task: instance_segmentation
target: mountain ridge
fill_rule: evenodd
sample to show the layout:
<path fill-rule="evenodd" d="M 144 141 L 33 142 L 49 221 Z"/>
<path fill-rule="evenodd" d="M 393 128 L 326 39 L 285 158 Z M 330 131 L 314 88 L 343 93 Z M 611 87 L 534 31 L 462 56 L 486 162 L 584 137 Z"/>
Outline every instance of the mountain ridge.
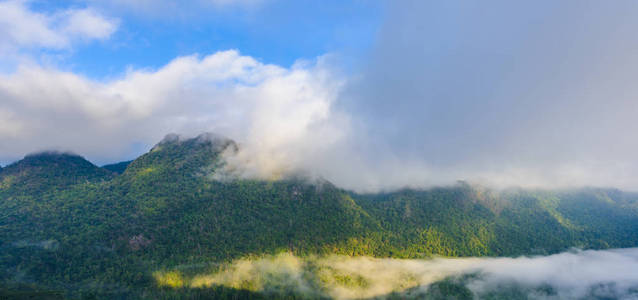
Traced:
<path fill-rule="evenodd" d="M 233 141 L 209 134 L 190 139 L 170 136 L 130 163 L 120 175 L 94 165 L 79 156 L 67 155 L 26 157 L 0 171 L 0 182 L 23 171 L 26 175 L 0 187 L 0 265 L 6 270 L 0 273 L 0 280 L 8 285 L 23 283 L 24 278 L 50 288 L 80 283 L 87 286 L 99 282 L 125 287 L 133 293 L 154 289 L 152 270 L 167 269 L 180 265 L 227 261 L 244 257 L 289 252 L 301 256 L 338 254 L 342 255 L 405 258 L 425 258 L 435 256 L 507 256 L 557 253 L 573 247 L 597 249 L 638 246 L 638 195 L 617 190 L 589 188 L 557 191 L 515 189 L 498 191 L 461 182 L 453 186 L 419 190 L 407 189 L 375 194 L 360 194 L 342 189 L 326 181 L 310 181 L 299 178 L 266 181 L 251 179 L 215 180 L 210 174 L 223 164 L 221 153 L 229 147 L 238 147 Z M 82 289 L 69 288 L 69 295 L 83 295 Z M 50 268 L 43 271 L 41 261 L 49 261 Z"/>

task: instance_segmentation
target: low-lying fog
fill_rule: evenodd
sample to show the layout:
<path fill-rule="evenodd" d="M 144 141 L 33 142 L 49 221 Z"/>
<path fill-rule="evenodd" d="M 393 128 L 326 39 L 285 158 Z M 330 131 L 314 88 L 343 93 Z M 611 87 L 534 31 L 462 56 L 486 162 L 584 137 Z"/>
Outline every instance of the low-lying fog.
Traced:
<path fill-rule="evenodd" d="M 240 259 L 226 265 L 215 267 L 208 272 L 196 272 L 189 274 L 182 269 L 156 272 L 155 277 L 159 285 L 177 287 L 208 287 L 217 285 L 268 293 L 289 293 L 345 299 L 396 296 L 406 298 L 449 293 L 482 298 L 487 296 L 524 297 L 534 299 L 567 299 L 590 298 L 638 299 L 638 248 L 627 249 L 572 251 L 546 256 L 506 258 L 436 258 L 427 260 L 337 256 L 321 257 L 298 257 L 288 254 L 249 259 Z"/>

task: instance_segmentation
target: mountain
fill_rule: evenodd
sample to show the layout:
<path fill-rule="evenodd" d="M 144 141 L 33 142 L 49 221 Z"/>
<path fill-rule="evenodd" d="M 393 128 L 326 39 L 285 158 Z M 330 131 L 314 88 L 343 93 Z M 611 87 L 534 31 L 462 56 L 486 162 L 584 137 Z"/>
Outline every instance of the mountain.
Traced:
<path fill-rule="evenodd" d="M 124 172 L 128 166 L 132 161 L 133 160 L 129 161 L 124 161 L 116 163 L 104 165 L 103 164 L 102 168 L 110 171 L 117 174 L 120 174 Z"/>
<path fill-rule="evenodd" d="M 113 175 L 109 171 L 99 168 L 80 156 L 75 154 L 54 152 L 44 152 L 25 156 L 22 160 L 7 166 L 0 171 L 0 181 L 5 189 L 12 187 L 36 192 L 41 189 L 56 188 L 61 188 L 84 182 L 93 182 L 103 180 L 107 180 Z"/>
<path fill-rule="evenodd" d="M 227 139 L 207 134 L 191 139 L 168 136 L 149 151 L 127 165 L 123 172 L 114 172 L 94 165 L 77 155 L 57 153 L 31 155 L 0 170 L 0 283 L 13 289 L 62 292 L 69 297 L 97 297 L 102 298 L 135 297 L 159 298 L 171 294 L 157 286 L 153 272 L 189 266 L 196 269 L 242 257 L 289 252 L 302 256 L 335 254 L 406 258 L 422 258 L 434 255 L 457 256 L 505 256 L 555 253 L 573 247 L 599 249 L 638 246 L 638 195 L 611 189 L 591 188 L 555 191 L 513 189 L 498 191 L 462 183 L 453 186 L 425 190 L 405 189 L 389 193 L 359 194 L 338 188 L 329 182 L 299 178 L 271 181 L 236 179 L 217 180 L 214 174 L 224 163 L 221 152 L 236 151 L 238 145 Z M 223 290 L 233 295 L 244 292 Z M 182 291 L 187 294 L 203 291 Z"/>

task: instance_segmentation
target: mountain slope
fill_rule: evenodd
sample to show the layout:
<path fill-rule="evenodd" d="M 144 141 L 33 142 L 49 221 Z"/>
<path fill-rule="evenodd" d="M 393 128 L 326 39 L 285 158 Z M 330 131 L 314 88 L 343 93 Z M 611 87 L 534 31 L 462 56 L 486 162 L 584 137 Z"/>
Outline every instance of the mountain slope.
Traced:
<path fill-rule="evenodd" d="M 68 294 L 79 297 L 97 293 L 103 297 L 129 296 L 154 290 L 153 271 L 185 266 L 200 267 L 237 258 L 285 251 L 300 255 L 325 254 L 366 255 L 381 257 L 421 258 L 433 255 L 463 256 L 539 254 L 553 253 L 573 247 L 590 248 L 626 247 L 638 245 L 638 195 L 609 189 L 585 189 L 565 191 L 512 190 L 495 191 L 462 183 L 452 187 L 417 190 L 406 189 L 390 193 L 362 195 L 342 190 L 327 182 L 290 178 L 285 180 L 267 181 L 239 179 L 215 180 L 212 175 L 223 162 L 221 152 L 238 148 L 233 141 L 211 135 L 203 135 L 193 139 L 183 139 L 170 135 L 148 152 L 130 163 L 120 175 L 94 165 L 78 156 L 52 153 L 31 156 L 0 170 L 0 279 L 5 285 L 34 283 L 53 290 L 63 288 Z"/>
<path fill-rule="evenodd" d="M 73 218 L 75 214 L 61 214 L 60 211 L 66 203 L 66 197 L 72 197 L 76 201 L 84 201 L 85 198 L 75 194 L 68 195 L 80 186 L 85 187 L 99 185 L 109 180 L 114 176 L 111 172 L 97 167 L 78 155 L 50 152 L 27 155 L 24 159 L 5 167 L 0 174 L 0 223 L 1 243 L 21 241 L 20 237 L 29 238 L 39 236 L 47 237 L 59 229 L 59 235 L 63 235 L 67 228 L 57 228 L 57 224 L 67 223 L 61 221 L 67 218 Z"/>
<path fill-rule="evenodd" d="M 62 188 L 77 184 L 88 182 L 93 182 L 111 179 L 112 173 L 106 170 L 99 168 L 80 156 L 68 153 L 44 152 L 25 156 L 22 160 L 7 166 L 0 171 L 0 183 L 4 189 L 15 189 L 28 190 L 32 193 L 53 188 Z"/>
<path fill-rule="evenodd" d="M 128 166 L 132 161 L 124 161 L 120 162 L 111 164 L 103 165 L 102 168 L 110 171 L 117 174 L 121 174 L 125 171 Z"/>
<path fill-rule="evenodd" d="M 268 182 L 245 180 L 222 182 L 210 180 L 210 173 L 218 162 L 219 154 L 228 147 L 236 147 L 231 141 L 201 136 L 190 140 L 166 140 L 160 143 L 149 152 L 131 163 L 124 174 L 114 179 L 109 185 L 114 193 L 122 195 L 119 201 L 132 205 L 120 232 L 129 238 L 137 236 L 149 241 L 145 247 L 151 257 L 162 258 L 180 256 L 182 260 L 203 256 L 215 259 L 228 259 L 251 253 L 273 252 L 282 250 L 303 251 L 325 251 L 350 237 L 363 234 L 365 226 L 372 226 L 372 221 L 351 198 L 329 183 L 312 185 L 299 180 Z M 177 243 L 183 248 L 178 254 L 174 254 L 174 249 L 165 246 Z"/>

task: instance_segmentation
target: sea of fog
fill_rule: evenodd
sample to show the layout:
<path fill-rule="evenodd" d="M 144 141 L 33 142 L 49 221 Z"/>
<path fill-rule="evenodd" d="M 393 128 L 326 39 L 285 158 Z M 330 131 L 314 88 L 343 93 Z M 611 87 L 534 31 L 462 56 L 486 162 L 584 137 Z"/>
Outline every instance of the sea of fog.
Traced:
<path fill-rule="evenodd" d="M 399 259 L 343 256 L 311 257 L 298 257 L 288 253 L 265 257 L 240 259 L 224 265 L 212 267 L 208 271 L 188 272 L 182 268 L 155 272 L 155 278 L 161 286 L 203 288 L 218 285 L 270 294 L 299 294 L 311 297 L 327 297 L 339 299 L 380 298 L 392 297 L 403 298 L 417 298 L 455 293 L 456 297 L 487 298 L 573 299 L 638 299 L 638 248 L 607 250 L 575 250 L 547 256 L 482 258 Z"/>

